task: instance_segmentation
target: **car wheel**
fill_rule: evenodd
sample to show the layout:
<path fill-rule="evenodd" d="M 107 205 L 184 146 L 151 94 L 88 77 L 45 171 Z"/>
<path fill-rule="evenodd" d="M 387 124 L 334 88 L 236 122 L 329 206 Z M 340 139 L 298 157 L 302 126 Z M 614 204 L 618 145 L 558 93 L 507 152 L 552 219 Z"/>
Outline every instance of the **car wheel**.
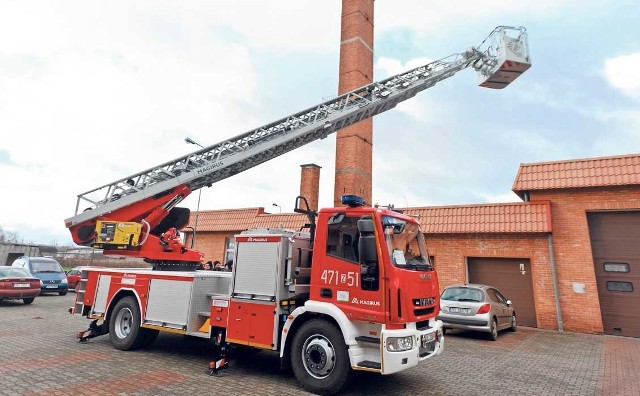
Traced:
<path fill-rule="evenodd" d="M 23 299 L 23 303 L 26 305 L 28 305 L 34 302 L 35 298 L 34 297 L 32 298 L 25 298 Z"/>
<path fill-rule="evenodd" d="M 65 296 L 66 295 L 68 291 L 66 290 L 64 291 L 59 292 L 60 297 L 61 296 Z"/>
<path fill-rule="evenodd" d="M 492 318 L 491 323 L 490 331 L 489 336 L 490 340 L 495 341 L 496 341 L 498 337 L 498 333 L 497 322 L 495 318 Z"/>
<path fill-rule="evenodd" d="M 292 342 L 291 357 L 291 365 L 297 379 L 304 388 L 313 393 L 322 394 L 334 394 L 340 391 L 348 381 L 351 371 L 347 347 L 341 334 L 333 324 L 323 319 L 313 319 L 303 324 L 295 334 Z"/>
<path fill-rule="evenodd" d="M 442 330 L 443 335 L 446 334 L 447 328 L 443 327 Z"/>
<path fill-rule="evenodd" d="M 512 313 L 511 325 L 509 329 L 512 332 L 516 332 L 517 330 L 517 322 L 515 312 L 513 315 Z"/>

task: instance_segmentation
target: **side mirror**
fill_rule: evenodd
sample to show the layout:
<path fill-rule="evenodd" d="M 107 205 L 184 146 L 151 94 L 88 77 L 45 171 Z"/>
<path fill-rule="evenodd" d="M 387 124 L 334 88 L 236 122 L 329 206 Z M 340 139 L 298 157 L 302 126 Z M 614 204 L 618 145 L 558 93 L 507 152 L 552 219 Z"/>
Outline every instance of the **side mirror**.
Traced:
<path fill-rule="evenodd" d="M 508 307 L 512 306 L 512 301 L 511 300 L 507 300 L 506 302 L 507 306 L 510 306 Z"/>

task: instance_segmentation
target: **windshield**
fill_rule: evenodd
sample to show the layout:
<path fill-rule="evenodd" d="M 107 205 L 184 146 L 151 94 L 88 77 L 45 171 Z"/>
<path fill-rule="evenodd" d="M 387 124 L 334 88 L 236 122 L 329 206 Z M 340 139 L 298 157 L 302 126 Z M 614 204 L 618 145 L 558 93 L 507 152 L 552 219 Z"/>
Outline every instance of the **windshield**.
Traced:
<path fill-rule="evenodd" d="M 62 272 L 62 268 L 56 261 L 50 260 L 31 260 L 31 266 L 33 273 L 40 272 Z"/>
<path fill-rule="evenodd" d="M 484 294 L 481 290 L 473 288 L 463 287 L 449 287 L 442 293 L 441 300 L 456 301 L 479 302 L 484 302 Z"/>
<path fill-rule="evenodd" d="M 0 266 L 0 277 L 12 277 L 27 278 L 31 278 L 31 276 L 26 269 L 18 267 L 9 267 L 1 268 Z"/>
<path fill-rule="evenodd" d="M 414 223 L 407 222 L 403 220 L 389 216 L 383 216 L 382 221 L 387 247 L 391 262 L 395 266 L 399 268 L 415 270 L 432 270 L 423 235 L 418 225 Z"/>

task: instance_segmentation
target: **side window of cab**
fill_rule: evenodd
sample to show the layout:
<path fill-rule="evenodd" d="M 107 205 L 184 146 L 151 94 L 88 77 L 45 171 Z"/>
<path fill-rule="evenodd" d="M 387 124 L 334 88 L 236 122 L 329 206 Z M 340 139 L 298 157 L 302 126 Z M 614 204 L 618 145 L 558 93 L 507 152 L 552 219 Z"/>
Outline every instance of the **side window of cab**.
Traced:
<path fill-rule="evenodd" d="M 359 262 L 357 256 L 358 256 L 357 243 L 359 235 L 357 222 L 361 217 L 349 217 L 342 213 L 338 213 L 329 219 L 327 229 L 328 230 L 326 251 L 328 255 L 355 263 Z"/>

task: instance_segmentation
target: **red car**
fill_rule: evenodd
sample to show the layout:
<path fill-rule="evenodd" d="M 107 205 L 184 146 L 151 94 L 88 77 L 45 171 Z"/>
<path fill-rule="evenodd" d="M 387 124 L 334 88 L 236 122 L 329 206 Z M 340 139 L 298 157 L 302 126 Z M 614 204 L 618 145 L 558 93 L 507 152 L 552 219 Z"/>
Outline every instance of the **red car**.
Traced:
<path fill-rule="evenodd" d="M 68 286 L 69 290 L 73 290 L 78 291 L 79 284 L 81 277 L 81 272 L 80 267 L 76 267 L 66 272 L 66 277 L 68 282 Z"/>
<path fill-rule="evenodd" d="M 26 269 L 18 267 L 1 266 L 0 269 L 0 300 L 7 299 L 22 299 L 25 304 L 31 304 L 40 293 L 41 287 L 40 279 L 32 277 Z"/>

